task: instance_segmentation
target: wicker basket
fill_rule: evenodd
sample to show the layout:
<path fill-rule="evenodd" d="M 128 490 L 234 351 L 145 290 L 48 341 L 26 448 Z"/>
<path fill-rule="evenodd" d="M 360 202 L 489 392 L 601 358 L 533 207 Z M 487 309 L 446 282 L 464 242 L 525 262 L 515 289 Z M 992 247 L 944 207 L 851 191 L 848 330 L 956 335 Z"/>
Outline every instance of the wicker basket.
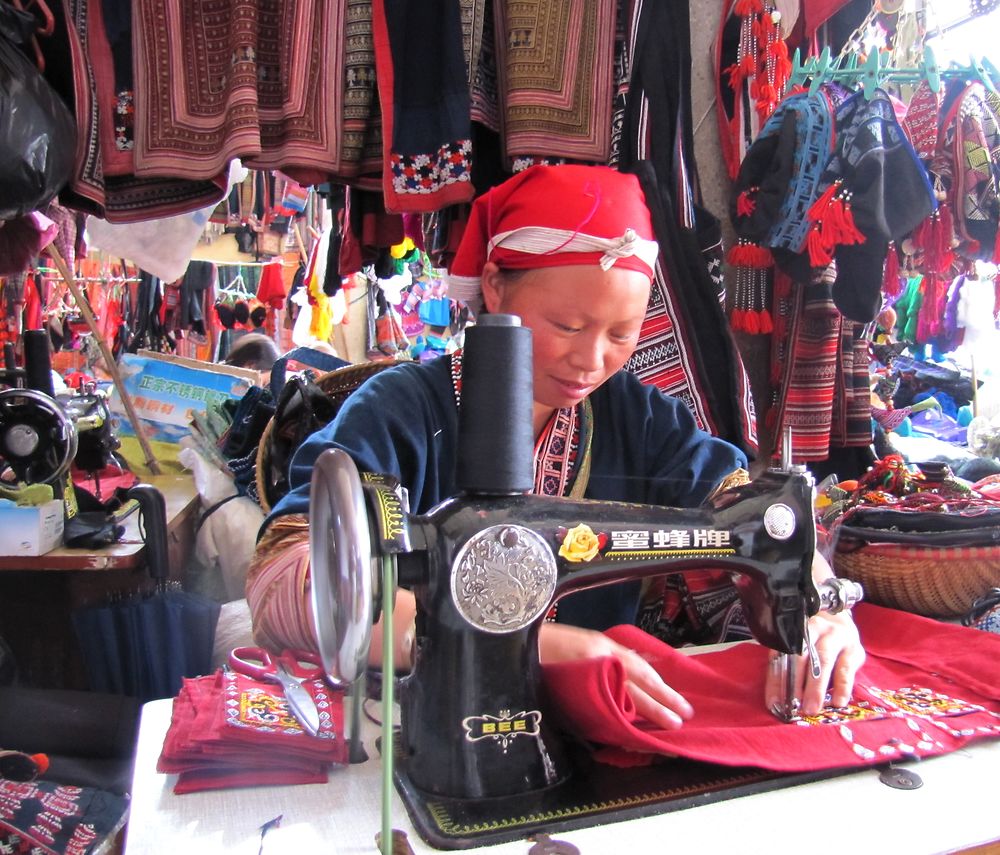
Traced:
<path fill-rule="evenodd" d="M 936 617 L 957 617 L 966 614 L 974 602 L 992 587 L 1000 586 L 1000 546 L 933 547 L 884 543 L 863 543 L 842 537 L 838 542 L 833 561 L 835 574 L 860 582 L 864 587 L 866 601 L 922 615 Z"/>
<path fill-rule="evenodd" d="M 317 378 L 315 382 L 326 395 L 338 405 L 370 377 L 382 370 L 398 363 L 391 361 L 378 361 L 345 366 L 326 373 Z M 256 467 L 256 484 L 260 504 L 265 514 L 269 513 L 273 504 L 281 497 L 274 495 L 274 488 L 271 479 L 270 452 L 272 444 L 271 435 L 275 422 L 273 417 L 264 428 L 258 448 Z"/>

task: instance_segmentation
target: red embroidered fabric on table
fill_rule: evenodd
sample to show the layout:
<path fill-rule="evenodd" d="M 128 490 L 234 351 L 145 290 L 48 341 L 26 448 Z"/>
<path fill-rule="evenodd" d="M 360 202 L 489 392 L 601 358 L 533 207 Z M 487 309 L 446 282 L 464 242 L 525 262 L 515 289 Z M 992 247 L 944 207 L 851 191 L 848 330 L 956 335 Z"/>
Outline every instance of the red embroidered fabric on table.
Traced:
<path fill-rule="evenodd" d="M 271 784 L 325 783 L 330 765 L 347 763 L 341 697 L 316 678 L 302 682 L 320 709 L 320 732 L 316 738 L 305 732 L 289 711 L 281 687 L 230 671 L 220 671 L 213 675 L 185 680 L 173 706 L 171 722 L 156 770 L 178 776 L 173 792 L 180 794 L 202 790 Z"/>
<path fill-rule="evenodd" d="M 787 772 L 842 768 L 948 753 L 975 739 L 1000 736 L 1000 636 L 862 603 L 854 613 L 868 657 L 859 675 L 850 706 L 786 724 L 765 710 L 763 686 L 769 650 L 755 644 L 742 644 L 720 651 L 689 657 L 632 626 L 609 629 L 608 636 L 643 655 L 673 687 L 693 704 L 696 716 L 677 731 L 662 730 L 637 716 L 625 690 L 624 670 L 616 658 L 604 658 L 545 667 L 545 680 L 565 730 L 595 744 L 595 758 L 612 765 L 627 766 L 654 762 L 658 753 L 735 766 L 747 765 Z"/>

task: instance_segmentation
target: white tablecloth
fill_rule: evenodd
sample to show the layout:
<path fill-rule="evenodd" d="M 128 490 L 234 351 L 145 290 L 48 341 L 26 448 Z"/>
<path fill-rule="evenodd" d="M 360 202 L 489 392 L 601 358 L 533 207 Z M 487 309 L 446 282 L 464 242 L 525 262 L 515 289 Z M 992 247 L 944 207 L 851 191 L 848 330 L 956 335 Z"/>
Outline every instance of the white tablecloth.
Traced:
<path fill-rule="evenodd" d="M 925 784 L 917 790 L 898 790 L 881 783 L 874 768 L 837 778 L 648 817 L 552 835 L 575 844 L 584 855 L 599 853 L 695 852 L 699 855 L 803 852 L 809 855 L 856 852 L 942 853 L 1000 839 L 1000 741 L 991 741 L 945 756 L 904 765 L 919 774 Z M 376 852 L 375 835 L 381 828 L 381 770 L 373 742 L 378 730 L 373 725 L 367 735 L 369 762 L 332 771 L 327 784 L 226 790 L 177 796 L 171 792 L 175 777 L 156 773 L 155 766 L 170 719 L 171 700 L 160 700 L 144 705 L 125 855 L 258 853 L 261 825 L 281 814 L 281 825 L 266 833 L 262 855 L 341 855 Z M 397 795 L 393 807 L 393 827 L 405 830 L 415 853 L 435 852 L 417 836 Z M 463 851 L 505 855 L 525 855 L 531 845 L 527 840 Z"/>

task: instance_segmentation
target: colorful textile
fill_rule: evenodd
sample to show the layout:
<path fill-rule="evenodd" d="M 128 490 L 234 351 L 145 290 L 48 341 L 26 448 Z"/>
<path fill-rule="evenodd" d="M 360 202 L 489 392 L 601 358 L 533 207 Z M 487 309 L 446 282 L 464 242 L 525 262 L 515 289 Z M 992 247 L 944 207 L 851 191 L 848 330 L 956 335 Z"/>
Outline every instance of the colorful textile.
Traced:
<path fill-rule="evenodd" d="M 467 68 L 470 92 L 470 118 L 494 133 L 500 132 L 499 102 L 495 46 L 495 32 L 492 7 L 492 0 L 460 0 L 463 48 Z"/>
<path fill-rule="evenodd" d="M 316 635 L 309 598 L 303 594 L 308 590 L 310 566 L 308 519 L 304 514 L 295 513 L 276 518 L 260 539 L 247 573 L 246 590 L 248 603 L 253 619 L 253 636 L 258 645 L 275 652 L 287 648 L 311 650 L 316 648 Z"/>
<path fill-rule="evenodd" d="M 637 164 L 635 168 L 646 197 L 661 250 L 651 291 L 650 301 L 635 350 L 625 367 L 645 383 L 652 384 L 665 394 L 683 401 L 689 408 L 700 428 L 729 441 L 751 454 L 757 451 L 756 415 L 745 370 L 692 232 L 677 225 L 666 213 L 671 200 L 662 198 L 656 173 L 649 162 Z"/>
<path fill-rule="evenodd" d="M 98 113 L 109 102 L 104 88 L 111 79 L 119 86 L 125 75 L 105 67 L 112 59 L 108 52 L 96 48 L 91 52 L 90 39 L 94 31 L 91 0 L 63 0 L 51 6 L 55 21 L 55 30 L 52 38 L 40 40 L 45 54 L 46 76 L 67 103 L 73 106 L 78 133 L 75 173 L 59 197 L 62 204 L 119 223 L 166 217 L 187 213 L 216 203 L 223 197 L 228 165 L 209 179 L 193 181 L 174 176 L 158 178 L 138 177 L 131 174 L 106 174 L 104 170 L 102 132 Z M 128 134 L 123 124 L 121 146 L 127 150 Z M 121 26 L 117 18 L 105 18 L 105 26 Z M 96 76 L 92 62 L 106 64 Z M 123 104 L 122 121 L 128 117 L 128 104 Z M 119 68 L 127 62 L 117 55 L 115 60 Z M 106 13 L 114 4 L 106 3 L 102 7 Z M 118 144 L 118 124 L 115 124 L 116 148 Z M 112 173 L 119 170 L 112 164 Z"/>
<path fill-rule="evenodd" d="M 545 666 L 544 679 L 563 725 L 575 735 L 597 744 L 596 759 L 617 765 L 651 763 L 659 753 L 730 765 L 747 765 L 787 772 L 845 768 L 931 756 L 953 751 L 974 740 L 1000 736 L 1000 637 L 862 603 L 853 613 L 868 655 L 848 706 L 783 723 L 766 710 L 763 695 L 769 650 L 756 644 L 742 644 L 719 652 L 687 657 L 633 627 L 616 627 L 607 634 L 619 643 L 640 653 L 695 709 L 695 717 L 678 730 L 664 731 L 638 716 L 628 695 L 623 665 L 614 657 Z"/>
<path fill-rule="evenodd" d="M 469 93 L 463 57 L 460 12 L 457 4 L 443 0 L 432 0 L 416 5 L 397 0 L 375 0 L 373 4 L 373 34 L 383 128 L 383 193 L 387 212 L 432 212 L 449 205 L 472 200 L 474 190 L 471 182 L 472 152 Z"/>
<path fill-rule="evenodd" d="M 319 731 L 315 737 L 306 732 L 291 713 L 282 687 L 274 682 L 257 680 L 234 671 L 222 670 L 210 675 L 185 680 L 173 704 L 171 721 L 157 764 L 158 772 L 178 775 L 173 792 L 180 794 L 213 789 L 274 784 L 325 783 L 330 765 L 346 763 L 342 699 L 319 678 L 302 680 L 302 685 L 316 704 L 319 714 Z"/>
<path fill-rule="evenodd" d="M 768 417 L 775 437 L 782 437 L 786 428 L 791 428 L 793 461 L 822 460 L 829 456 L 837 360 L 842 317 L 833 303 L 830 291 L 834 271 L 828 270 L 807 286 L 799 283 L 793 285 L 790 292 L 786 339 L 772 341 L 772 359 L 777 359 L 782 371 L 781 378 L 776 387 L 784 392 Z"/>
<path fill-rule="evenodd" d="M 127 817 L 128 802 L 126 797 L 90 787 L 65 786 L 43 780 L 18 782 L 0 779 L 0 852 L 30 855 L 60 855 L 65 852 L 86 855 L 105 850 L 111 839 L 123 825 Z"/>
<path fill-rule="evenodd" d="M 830 436 L 831 446 L 839 448 L 863 447 L 872 443 L 870 377 L 869 370 L 870 362 L 869 343 L 863 325 L 844 318 L 841 325 L 838 362 Z"/>
<path fill-rule="evenodd" d="M 664 0 L 658 3 L 622 4 L 620 27 L 624 42 L 617 59 L 630 74 L 627 81 L 618 80 L 614 117 L 621 115 L 621 137 L 613 140 L 620 170 L 637 174 L 653 218 L 655 236 L 661 250 L 646 319 L 635 353 L 627 368 L 669 395 L 684 399 L 702 428 L 739 446 L 750 455 L 757 452 L 757 422 L 748 377 L 706 265 L 718 262 L 711 248 L 720 231 L 713 215 L 698 207 L 691 107 L 690 7 L 686 0 Z"/>
<path fill-rule="evenodd" d="M 279 169 L 302 181 L 304 175 L 320 181 L 337 171 L 340 141 L 336 131 L 342 108 L 342 93 L 336 72 L 343 64 L 343 6 L 336 3 L 299 4 L 288 0 L 268 4 L 255 0 L 209 0 L 196 4 L 177 4 L 162 0 L 142 0 L 134 5 L 136 91 L 135 140 L 136 175 L 144 176 L 176 176 L 204 180 L 225 172 L 231 159 L 240 158 L 251 169 Z M 202 60 L 191 64 L 192 53 Z"/>
<path fill-rule="evenodd" d="M 724 571 L 706 570 L 694 570 L 653 579 L 644 592 L 636 624 L 652 636 L 674 647 L 750 639 L 752 635 L 736 590 L 728 573 Z"/>
<path fill-rule="evenodd" d="M 918 156 L 927 162 L 933 157 L 938 141 L 938 126 L 941 103 L 941 93 L 934 93 L 927 81 L 921 81 L 911 97 L 902 126 Z"/>
<path fill-rule="evenodd" d="M 372 22 L 372 0 L 346 0 L 344 7 L 343 103 L 338 132 L 340 139 L 340 159 L 336 177 L 352 180 L 352 185 L 368 190 L 379 190 L 381 186 L 382 158 L 382 119 L 378 95 Z"/>
<path fill-rule="evenodd" d="M 497 62 L 505 152 L 508 158 L 519 156 L 547 156 L 606 164 L 610 151 L 612 92 L 612 67 L 616 3 L 612 0 L 531 0 L 514 5 L 495 3 Z"/>
<path fill-rule="evenodd" d="M 965 241 L 965 255 L 989 260 L 993 258 L 1000 204 L 994 170 L 1000 156 L 997 151 L 1000 141 L 997 118 L 987 103 L 984 87 L 978 82 L 969 85 L 956 100 L 942 124 L 954 130 L 947 135 L 953 146 L 952 153 L 955 170 L 951 193 L 957 235 Z"/>

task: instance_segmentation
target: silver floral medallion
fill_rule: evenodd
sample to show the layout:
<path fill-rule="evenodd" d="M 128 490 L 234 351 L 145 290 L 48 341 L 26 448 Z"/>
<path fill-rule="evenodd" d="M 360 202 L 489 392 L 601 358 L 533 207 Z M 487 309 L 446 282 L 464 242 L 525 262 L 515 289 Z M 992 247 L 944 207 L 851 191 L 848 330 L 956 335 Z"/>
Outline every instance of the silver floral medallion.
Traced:
<path fill-rule="evenodd" d="M 472 626 L 487 632 L 501 634 L 513 632 L 529 625 L 548 609 L 555 591 L 557 576 L 557 565 L 551 549 L 542 537 L 530 529 L 515 525 L 496 525 L 476 533 L 461 547 L 454 561 L 451 582 L 453 600 L 458 611 Z"/>

